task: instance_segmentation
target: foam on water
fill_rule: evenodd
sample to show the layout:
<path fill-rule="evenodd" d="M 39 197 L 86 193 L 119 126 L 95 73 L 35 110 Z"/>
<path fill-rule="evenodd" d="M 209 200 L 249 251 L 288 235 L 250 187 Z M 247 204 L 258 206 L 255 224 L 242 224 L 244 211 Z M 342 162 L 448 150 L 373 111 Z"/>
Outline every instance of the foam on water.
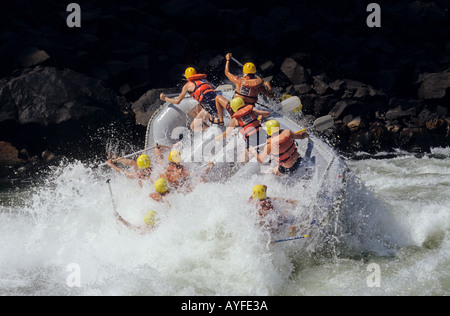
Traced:
<path fill-rule="evenodd" d="M 449 246 L 450 165 L 448 159 L 422 158 L 407 156 L 392 159 L 349 161 L 352 174 L 342 210 L 329 221 L 326 232 L 313 238 L 267 246 L 269 233 L 259 227 L 256 212 L 247 201 L 254 184 L 262 182 L 269 186 L 269 195 L 300 199 L 300 205 L 311 205 L 311 198 L 300 182 L 291 192 L 269 175 L 218 183 L 201 183 L 189 194 L 175 193 L 170 198 L 171 207 L 153 201 L 147 195 L 155 190 L 149 182 L 140 187 L 136 182 L 107 169 L 94 168 L 78 162 L 60 164 L 38 185 L 24 188 L 17 196 L 22 200 L 0 204 L 0 295 L 301 295 L 357 295 L 448 294 Z M 118 212 L 131 223 L 141 226 L 146 212 L 151 209 L 158 211 L 159 226 L 152 234 L 140 235 L 115 221 L 110 193 L 106 181 L 109 177 Z M 382 273 L 382 287 L 369 289 L 366 280 L 368 274 L 366 267 L 371 261 L 380 264 Z M 68 287 L 67 282 L 71 262 L 80 266 L 81 287 Z"/>

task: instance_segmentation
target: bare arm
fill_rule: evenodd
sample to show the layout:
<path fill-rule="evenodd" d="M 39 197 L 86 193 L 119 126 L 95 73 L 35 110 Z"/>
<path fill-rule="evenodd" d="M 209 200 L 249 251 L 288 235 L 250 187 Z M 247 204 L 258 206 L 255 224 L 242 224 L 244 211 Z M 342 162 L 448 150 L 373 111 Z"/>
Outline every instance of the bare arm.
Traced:
<path fill-rule="evenodd" d="M 263 151 L 260 156 L 254 148 L 250 148 L 250 151 L 253 151 L 254 155 L 259 163 L 263 163 L 267 160 L 270 155 L 271 151 L 271 145 L 270 141 L 268 141 L 265 146 Z"/>
<path fill-rule="evenodd" d="M 153 229 L 152 227 L 142 226 L 137 226 L 133 225 L 127 221 L 122 217 L 120 215 L 118 212 L 114 212 L 114 217 L 115 215 L 116 220 L 120 221 L 124 226 L 137 232 L 141 234 L 145 234 L 150 232 L 154 230 Z"/>
<path fill-rule="evenodd" d="M 291 130 L 292 135 L 294 139 L 304 139 L 310 136 L 309 135 L 306 131 L 299 132 L 297 133 L 293 133 Z"/>
<path fill-rule="evenodd" d="M 169 102 L 169 103 L 177 105 L 178 104 L 182 101 L 188 92 L 189 86 L 189 82 L 186 84 L 185 84 L 181 92 L 176 99 L 172 98 L 169 98 L 163 93 L 160 94 L 160 98 L 162 101 Z"/>
<path fill-rule="evenodd" d="M 136 173 L 132 173 L 124 170 L 115 165 L 111 160 L 109 160 L 106 162 L 108 166 L 109 166 L 114 170 L 119 173 L 126 175 L 128 178 L 133 179 L 137 178 L 138 175 Z"/>
<path fill-rule="evenodd" d="M 225 74 L 227 78 L 231 81 L 236 85 L 238 85 L 240 80 L 239 81 L 239 77 L 236 76 L 231 73 L 229 69 L 229 63 L 232 56 L 231 52 L 226 55 L 226 57 Z"/>
<path fill-rule="evenodd" d="M 265 111 L 254 109 L 252 110 L 259 116 L 268 117 L 270 116 L 270 112 L 269 111 Z"/>

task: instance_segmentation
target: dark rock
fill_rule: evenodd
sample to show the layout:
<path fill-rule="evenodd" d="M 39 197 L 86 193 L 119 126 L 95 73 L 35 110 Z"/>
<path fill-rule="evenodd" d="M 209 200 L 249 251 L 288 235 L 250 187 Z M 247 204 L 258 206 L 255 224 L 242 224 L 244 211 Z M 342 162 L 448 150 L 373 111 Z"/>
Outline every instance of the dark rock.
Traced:
<path fill-rule="evenodd" d="M 331 95 L 324 95 L 326 96 L 321 96 L 317 97 L 314 101 L 314 115 L 317 117 L 327 115 L 338 99 L 335 96 Z"/>
<path fill-rule="evenodd" d="M 266 61 L 260 66 L 260 70 L 263 75 L 267 75 L 271 73 L 275 68 L 275 63 L 271 61 Z"/>
<path fill-rule="evenodd" d="M 300 98 L 303 106 L 302 110 L 305 114 L 310 115 L 314 113 L 314 108 L 315 100 L 317 99 L 317 95 L 313 94 L 305 94 L 307 95 L 302 95 Z"/>
<path fill-rule="evenodd" d="M 343 92 L 345 87 L 345 82 L 342 80 L 338 79 L 329 84 L 329 87 L 335 91 L 336 92 Z"/>
<path fill-rule="evenodd" d="M 356 100 L 355 100 L 348 99 L 337 102 L 335 105 L 328 114 L 332 116 L 335 119 L 339 119 L 347 112 L 346 110 L 351 108 L 357 106 L 359 102 Z"/>
<path fill-rule="evenodd" d="M 5 167 L 13 167 L 19 165 L 24 162 L 23 160 L 19 158 L 19 151 L 13 146 L 9 143 L 4 141 L 0 141 L 0 168 Z"/>
<path fill-rule="evenodd" d="M 442 99 L 447 96 L 450 97 L 450 72 L 443 72 L 441 73 L 433 73 L 423 76 L 423 81 L 418 91 L 418 95 L 420 99 L 430 100 L 431 99 Z"/>
<path fill-rule="evenodd" d="M 365 127 L 365 124 L 363 120 L 360 116 L 359 116 L 352 118 L 347 124 L 347 126 L 352 132 Z"/>
<path fill-rule="evenodd" d="M 317 78 L 314 78 L 313 87 L 313 88 L 319 96 L 320 95 L 324 95 L 332 93 L 334 91 L 328 84 L 321 80 Z"/>
<path fill-rule="evenodd" d="M 386 120 L 393 121 L 391 120 L 396 120 L 408 117 L 412 117 L 416 115 L 416 108 L 411 108 L 405 111 L 404 112 L 400 106 L 398 108 L 392 109 L 387 112 L 385 116 Z"/>
<path fill-rule="evenodd" d="M 419 113 L 418 118 L 418 126 L 423 127 L 425 127 L 427 123 L 428 122 L 432 121 L 438 118 L 438 114 L 436 113 L 431 112 L 429 109 L 424 109 Z"/>
<path fill-rule="evenodd" d="M 283 63 L 281 67 L 281 70 L 286 76 L 290 81 L 291 83 L 295 85 L 305 83 L 309 81 L 310 77 L 306 69 L 296 62 L 294 59 L 290 58 L 286 58 Z"/>
<path fill-rule="evenodd" d="M 7 100 L 5 112 L 1 107 L 2 121 L 9 120 L 20 122 L 22 124 L 36 123 L 41 125 L 56 124 L 69 120 L 78 119 L 84 117 L 96 117 L 104 119 L 105 114 L 119 110 L 120 104 L 119 100 L 114 92 L 106 88 L 100 81 L 69 70 L 58 70 L 54 68 L 44 68 L 38 67 L 31 70 L 26 70 L 17 77 L 3 83 L 0 89 L 0 100 Z M 13 104 L 15 109 L 10 108 Z"/>
<path fill-rule="evenodd" d="M 165 89 L 151 89 L 137 100 L 137 101 L 132 104 L 131 108 L 134 113 L 136 121 L 136 124 L 140 125 L 147 126 L 149 120 L 153 114 L 164 102 L 160 100 L 160 93 L 169 93 L 172 91 Z"/>
<path fill-rule="evenodd" d="M 296 85 L 292 85 L 287 88 L 286 91 L 288 94 L 299 95 L 303 95 L 311 93 L 313 90 L 313 89 L 310 84 L 305 83 L 305 84 Z"/>
<path fill-rule="evenodd" d="M 48 163 L 54 160 L 55 158 L 56 160 L 56 156 L 55 154 L 51 152 L 46 150 L 47 151 L 43 151 L 41 155 L 42 159 L 43 162 Z"/>
<path fill-rule="evenodd" d="M 38 48 L 34 47 L 28 47 L 19 55 L 15 61 L 16 64 L 20 67 L 26 68 L 29 67 L 33 67 L 42 64 L 50 59 L 50 57 L 47 53 L 47 52 L 43 50 L 39 50 Z"/>

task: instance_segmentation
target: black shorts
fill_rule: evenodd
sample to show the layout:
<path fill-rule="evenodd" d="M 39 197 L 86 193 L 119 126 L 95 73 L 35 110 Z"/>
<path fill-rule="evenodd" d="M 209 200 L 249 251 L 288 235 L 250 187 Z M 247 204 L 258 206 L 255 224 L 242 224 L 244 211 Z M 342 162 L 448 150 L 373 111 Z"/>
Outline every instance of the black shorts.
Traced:
<path fill-rule="evenodd" d="M 280 165 L 279 167 L 278 165 L 278 171 L 283 174 L 290 174 L 290 175 L 294 174 L 297 170 L 301 162 L 302 158 L 299 156 L 297 160 L 290 168 L 286 168 Z"/>
<path fill-rule="evenodd" d="M 208 92 L 208 93 L 204 95 L 202 100 L 200 104 L 204 110 L 214 117 L 218 117 L 218 113 L 215 101 L 217 94 L 216 92 Z"/>

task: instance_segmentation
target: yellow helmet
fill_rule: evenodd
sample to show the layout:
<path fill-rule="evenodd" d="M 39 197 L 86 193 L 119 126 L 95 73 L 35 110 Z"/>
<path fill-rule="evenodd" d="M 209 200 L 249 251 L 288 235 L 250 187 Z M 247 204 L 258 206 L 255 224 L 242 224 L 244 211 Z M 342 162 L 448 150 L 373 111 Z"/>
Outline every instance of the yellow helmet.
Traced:
<path fill-rule="evenodd" d="M 179 152 L 180 151 L 174 150 L 170 152 L 168 156 L 168 160 L 173 163 L 179 164 L 181 161 L 181 153 Z"/>
<path fill-rule="evenodd" d="M 245 106 L 245 104 L 244 100 L 240 97 L 235 97 L 237 98 L 232 99 L 230 103 L 230 106 L 234 112 L 236 112 L 241 108 Z"/>
<path fill-rule="evenodd" d="M 154 226 L 156 223 L 156 215 L 157 213 L 155 211 L 151 210 L 152 211 L 148 211 L 145 216 L 144 219 L 145 224 L 149 226 Z"/>
<path fill-rule="evenodd" d="M 253 63 L 250 62 L 246 63 L 243 67 L 243 73 L 246 74 L 255 74 L 256 72 L 256 67 Z"/>
<path fill-rule="evenodd" d="M 280 123 L 278 121 L 274 120 L 269 120 L 271 121 L 266 122 L 265 127 L 268 135 L 270 136 L 273 135 L 271 134 L 280 130 Z"/>
<path fill-rule="evenodd" d="M 167 179 L 163 178 L 159 178 L 154 184 L 155 188 L 158 193 L 162 194 L 168 191 L 168 183 Z"/>
<path fill-rule="evenodd" d="M 281 97 L 281 101 L 284 101 L 289 98 L 293 96 L 292 95 L 286 94 Z"/>
<path fill-rule="evenodd" d="M 144 154 L 140 156 L 139 156 L 137 160 L 137 164 L 139 168 L 144 169 L 149 168 L 151 164 L 151 160 L 149 156 Z"/>
<path fill-rule="evenodd" d="M 185 70 L 185 75 L 186 79 L 188 79 L 193 75 L 197 74 L 197 71 L 192 67 L 190 67 Z"/>
<path fill-rule="evenodd" d="M 267 193 L 266 195 L 267 190 L 267 186 L 259 184 L 260 185 L 256 185 L 252 190 L 252 195 L 254 199 L 263 200 L 267 198 Z"/>

